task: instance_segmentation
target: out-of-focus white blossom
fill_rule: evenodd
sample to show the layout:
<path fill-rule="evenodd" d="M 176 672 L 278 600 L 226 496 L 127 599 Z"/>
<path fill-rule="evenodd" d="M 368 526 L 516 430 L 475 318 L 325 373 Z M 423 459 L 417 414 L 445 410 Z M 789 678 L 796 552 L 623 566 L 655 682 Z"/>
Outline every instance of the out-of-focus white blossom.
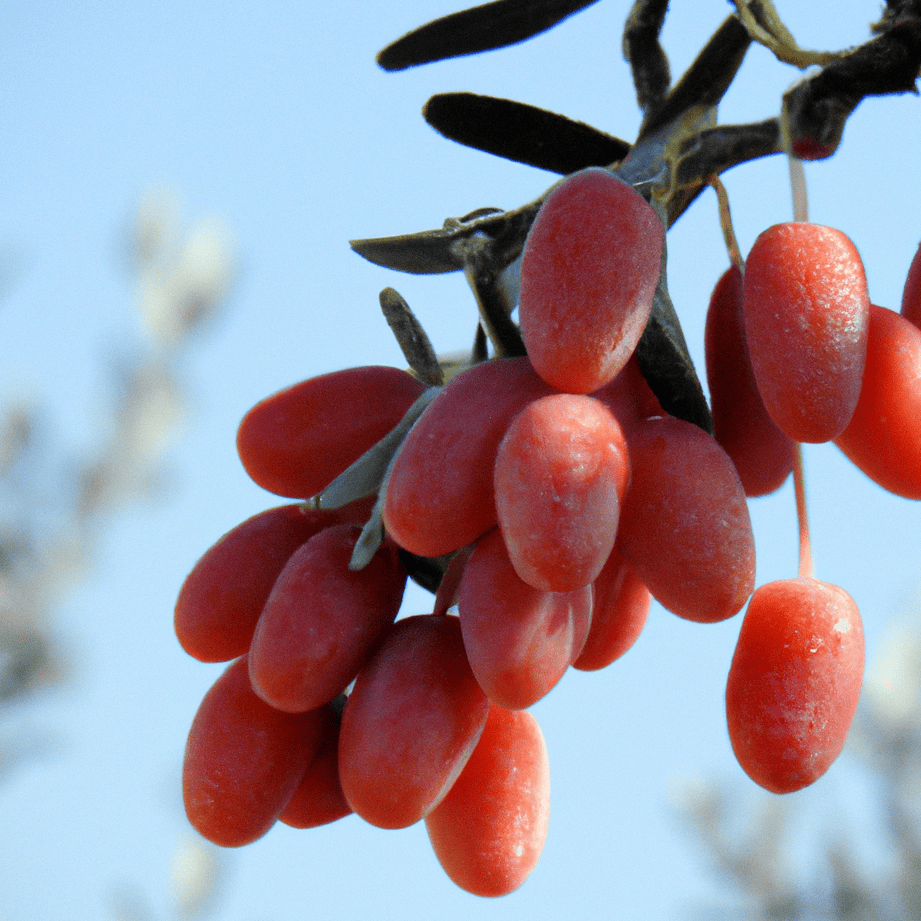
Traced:
<path fill-rule="evenodd" d="M 180 207 L 173 194 L 152 192 L 143 200 L 134 233 L 135 254 L 139 278 L 137 301 L 139 314 L 146 332 L 158 343 L 167 347 L 174 347 L 209 319 L 226 296 L 233 279 L 235 258 L 235 246 L 233 236 L 225 222 L 214 216 L 198 220 L 183 237 Z"/>
<path fill-rule="evenodd" d="M 873 709 L 876 717 L 897 726 L 917 725 L 921 716 L 921 635 L 917 624 L 913 625 L 902 621 L 890 628 L 881 650 L 866 672 L 863 691 L 866 703 Z"/>
<path fill-rule="evenodd" d="M 206 911 L 215 897 L 221 873 L 222 864 L 216 848 L 197 835 L 189 834 L 181 841 L 173 855 L 171 870 L 171 887 L 177 915 L 183 918 L 191 918 Z"/>

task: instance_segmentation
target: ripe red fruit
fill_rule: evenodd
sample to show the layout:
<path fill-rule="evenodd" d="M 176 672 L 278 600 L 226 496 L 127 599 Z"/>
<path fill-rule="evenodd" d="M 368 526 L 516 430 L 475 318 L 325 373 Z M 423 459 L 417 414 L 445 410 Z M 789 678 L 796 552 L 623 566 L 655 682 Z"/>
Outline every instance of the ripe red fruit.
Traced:
<path fill-rule="evenodd" d="M 342 792 L 338 767 L 338 744 L 341 722 L 341 712 L 334 701 L 320 708 L 322 723 L 316 751 L 305 773 L 284 810 L 279 817 L 279 821 L 292 827 L 302 829 L 311 828 L 330 823 L 353 813 Z"/>
<path fill-rule="evenodd" d="M 370 511 L 370 503 L 362 501 L 334 511 L 307 511 L 296 505 L 286 505 L 259 513 L 231 530 L 203 555 L 184 582 L 177 600 L 174 616 L 174 628 L 180 643 L 187 653 L 204 662 L 228 661 L 247 652 L 259 617 L 277 578 L 294 551 L 322 529 L 344 521 L 366 519 Z"/>
<path fill-rule="evenodd" d="M 858 702 L 864 667 L 864 636 L 859 610 L 850 595 L 839 587 L 809 578 L 775 581 L 760 587 L 754 594 L 742 624 L 727 683 L 726 704 L 729 735 L 736 758 L 749 776 L 765 789 L 775 793 L 790 793 L 809 785 L 826 772 L 842 750 Z"/>
<path fill-rule="evenodd" d="M 426 388 L 420 381 L 401 369 L 382 366 L 368 366 L 344 370 L 306 380 L 262 400 L 245 415 L 237 432 L 237 449 L 245 470 L 257 484 L 270 492 L 293 498 L 308 498 L 318 493 L 400 422 L 405 413 Z"/>
<path fill-rule="evenodd" d="M 626 442 L 618 421 L 602 403 L 588 396 L 559 393 L 532 401 L 514 418 L 497 450 L 494 478 L 498 522 L 515 570 L 526 583 L 544 591 L 569 592 L 587 585 L 596 578 L 614 546 L 621 503 L 630 476 Z"/>
<path fill-rule="evenodd" d="M 556 684 L 583 648 L 589 628 L 592 604 L 592 588 L 588 586 L 566 593 L 544 592 L 524 583 L 514 570 L 500 532 L 496 528 L 479 540 L 461 578 L 458 607 L 465 648 L 477 680 L 490 699 L 509 710 L 528 707 L 547 694 Z"/>
<path fill-rule="evenodd" d="M 754 588 L 755 550 L 750 517 L 742 485 L 732 461 L 712 437 L 693 424 L 664 415 L 639 423 L 630 431 L 628 439 L 632 476 L 622 507 L 618 539 L 619 546 L 653 596 L 671 612 L 693 621 L 716 622 L 732 616 L 742 608 Z"/>
<path fill-rule="evenodd" d="M 589 393 L 610 382 L 632 355 L 648 320 L 660 271 L 665 228 L 651 206 L 635 190 L 607 170 L 593 167 L 567 177 L 548 194 L 531 228 L 523 252 L 519 309 L 521 332 L 528 353 L 539 375 L 554 387 L 567 393 Z"/>
<path fill-rule="evenodd" d="M 826 442 L 844 430 L 857 404 L 865 363 L 870 302 L 862 260 L 852 242 L 839 230 L 808 223 L 789 223 L 772 226 L 757 238 L 746 262 L 744 285 L 745 328 L 752 365 L 764 404 L 777 426 L 792 439 L 803 442 Z"/>
<path fill-rule="evenodd" d="M 663 414 L 663 409 L 644 378 L 634 353 L 614 380 L 600 389 L 592 393 L 592 397 L 609 408 L 625 432 L 634 425 L 650 417 Z"/>
<path fill-rule="evenodd" d="M 527 358 L 493 359 L 477 365 L 454 378 L 420 417 L 401 447 L 391 473 L 384 506 L 384 521 L 387 531 L 401 547 L 417 555 L 435 557 L 459 550 L 496 525 L 493 474 L 496 450 L 512 418 L 530 401 L 553 391 L 537 376 Z"/>
<path fill-rule="evenodd" d="M 442 615 L 424 615 L 402 619 L 395 624 L 383 645 L 360 673 L 345 708 L 339 742 L 339 769 L 343 792 L 351 808 L 366 821 L 381 828 L 404 828 L 422 819 L 446 794 L 473 752 L 487 719 L 488 701 L 476 681 L 468 663 L 457 617 Z"/>
<path fill-rule="evenodd" d="M 919 245 L 911 262 L 904 287 L 901 304 L 901 314 L 917 327 L 921 328 L 921 245 Z"/>
<path fill-rule="evenodd" d="M 314 755 L 320 741 L 324 719 L 321 711 L 298 714 L 284 713 L 269 706 L 253 692 L 249 683 L 247 659 L 243 657 L 231 664 L 205 696 L 193 721 L 186 748 L 183 769 L 183 796 L 189 821 L 204 837 L 221 846 L 236 847 L 251 843 L 266 833 L 287 805 Z"/>
<path fill-rule="evenodd" d="M 506 895 L 521 886 L 536 864 L 544 844 L 548 827 L 550 784 L 547 752 L 540 726 L 528 711 L 508 711 L 492 703 L 483 733 L 466 766 L 444 799 L 425 819 L 430 840 L 440 864 L 456 885 L 473 894 L 486 897 Z"/>
<path fill-rule="evenodd" d="M 250 678 L 255 692 L 274 707 L 290 712 L 302 712 L 320 707 L 343 692 L 386 634 L 399 611 L 407 574 L 392 543 L 386 542 L 364 568 L 354 572 L 347 567 L 360 531 L 357 526 L 339 525 L 322 530 L 293 554 L 279 576 L 260 616 L 249 653 Z"/>
<path fill-rule="evenodd" d="M 910 499 L 921 500 L 921 331 L 905 317 L 873 304 L 870 315 L 870 328 L 866 367 L 859 401 L 848 426 L 834 441 L 850 460 L 879 485 L 891 492 Z"/>
<path fill-rule="evenodd" d="M 594 584 L 591 622 L 585 645 L 573 665 L 576 669 L 588 671 L 604 668 L 620 657 L 636 642 L 647 620 L 651 599 L 649 591 L 636 575 L 631 566 L 616 546 Z"/>
<path fill-rule="evenodd" d="M 794 442 L 777 427 L 767 411 L 755 380 L 746 339 L 742 301 L 743 287 L 742 275 L 737 266 L 732 266 L 720 278 L 711 297 L 705 326 L 705 347 L 706 367 L 715 437 L 735 464 L 747 496 L 762 496 L 777 490 L 792 472 L 795 453 Z"/>

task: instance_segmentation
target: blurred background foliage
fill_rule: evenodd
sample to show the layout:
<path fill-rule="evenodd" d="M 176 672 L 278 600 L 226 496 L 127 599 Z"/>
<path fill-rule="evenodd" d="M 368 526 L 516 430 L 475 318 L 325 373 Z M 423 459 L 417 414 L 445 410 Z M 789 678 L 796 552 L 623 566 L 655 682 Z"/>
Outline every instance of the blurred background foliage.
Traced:
<path fill-rule="evenodd" d="M 49 424 L 40 399 L 12 399 L 0 408 L 0 779 L 14 768 L 28 769 L 30 759 L 41 756 L 54 744 L 34 721 L 28 706 L 53 686 L 64 687 L 79 666 L 56 628 L 55 613 L 70 591 L 92 572 L 95 552 L 114 513 L 128 506 L 174 496 L 165 454 L 190 422 L 183 372 L 184 359 L 226 303 L 238 268 L 232 231 L 216 216 L 185 223 L 178 196 L 169 189 L 154 189 L 142 197 L 123 243 L 141 333 L 140 342 L 124 344 L 111 376 L 102 423 L 93 435 L 90 450 L 78 457 Z M 178 919 L 201 915 L 212 903 L 222 865 L 216 849 L 190 831 L 180 841 L 173 856 L 170 885 Z M 138 921 L 150 917 L 142 897 L 128 890 L 113 896 L 113 920 Z"/>

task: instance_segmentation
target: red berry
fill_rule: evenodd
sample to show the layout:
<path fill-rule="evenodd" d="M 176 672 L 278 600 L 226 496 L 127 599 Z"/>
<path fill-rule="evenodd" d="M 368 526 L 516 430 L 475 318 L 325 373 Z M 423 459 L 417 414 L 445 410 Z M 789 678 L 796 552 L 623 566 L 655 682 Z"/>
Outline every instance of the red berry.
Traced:
<path fill-rule="evenodd" d="M 721 276 L 710 301 L 705 328 L 705 354 L 715 438 L 735 464 L 747 496 L 763 496 L 781 487 L 793 469 L 795 450 L 794 442 L 778 428 L 767 411 L 755 380 L 746 339 L 742 301 L 743 281 L 738 267 L 733 266 Z"/>
<path fill-rule="evenodd" d="M 663 414 L 663 410 L 658 400 L 652 392 L 641 371 L 635 353 L 614 380 L 592 394 L 593 398 L 601 402 L 610 409 L 625 432 L 637 423 L 650 417 Z"/>
<path fill-rule="evenodd" d="M 535 373 L 527 358 L 492 359 L 477 365 L 454 378 L 420 417 L 401 447 L 391 473 L 384 508 L 384 527 L 401 547 L 421 556 L 435 557 L 459 550 L 496 525 L 493 474 L 496 450 L 513 417 L 530 401 L 553 392 Z"/>
<path fill-rule="evenodd" d="M 839 230 L 808 223 L 789 223 L 772 226 L 758 237 L 746 262 L 744 286 L 745 328 L 752 365 L 763 402 L 777 426 L 792 439 L 803 442 L 826 442 L 844 430 L 857 404 L 865 364 L 870 301 L 862 261 L 852 242 Z"/>
<path fill-rule="evenodd" d="M 586 586 L 595 579 L 610 554 L 615 541 L 621 501 L 629 476 L 626 441 L 617 420 L 601 402 L 583 395 L 555 394 L 531 402 L 514 418 L 498 448 L 495 464 L 495 496 L 499 524 L 516 573 L 528 584 L 545 591 L 568 592 Z"/>
<path fill-rule="evenodd" d="M 624 366 L 637 345 L 648 320 L 660 272 L 665 228 L 651 206 L 630 186 L 603 168 L 588 168 L 565 179 L 548 194 L 530 230 L 523 253 L 519 311 L 521 330 L 526 349 L 539 375 L 558 390 L 575 393 L 589 393 L 609 383 Z"/>
<path fill-rule="evenodd" d="M 249 411 L 241 422 L 237 435 L 237 450 L 247 473 L 258 485 L 273 493 L 294 498 L 308 498 L 318 493 L 400 422 L 405 413 L 425 389 L 425 385 L 404 371 L 394 367 L 368 366 L 344 370 L 306 380 L 264 399 Z"/>
<path fill-rule="evenodd" d="M 878 484 L 892 493 L 915 500 L 921 499 L 921 331 L 905 317 L 892 311 L 872 305 L 870 316 L 870 328 L 866 367 L 858 404 L 846 429 L 835 439 L 835 443 L 852 462 Z"/>
<path fill-rule="evenodd" d="M 294 551 L 320 530 L 342 521 L 367 519 L 371 509 L 368 502 L 362 501 L 334 511 L 307 511 L 296 505 L 282 506 L 259 513 L 231 530 L 203 555 L 184 582 L 175 606 L 174 627 L 180 643 L 187 653 L 204 662 L 228 661 L 247 652 L 259 617 L 277 578 Z"/>
<path fill-rule="evenodd" d="M 826 772 L 842 750 L 858 702 L 864 667 L 864 639 L 861 618 L 854 600 L 842 588 L 808 578 L 770 582 L 756 590 L 744 618 L 727 681 L 726 704 L 729 734 L 738 762 L 754 781 L 774 793 L 789 793 L 809 785 Z"/>
<path fill-rule="evenodd" d="M 652 595 L 667 609 L 689 620 L 714 623 L 732 616 L 742 608 L 754 588 L 755 550 L 750 518 L 742 485 L 732 462 L 715 440 L 695 425 L 669 416 L 648 419 L 631 429 L 628 440 L 632 477 L 622 508 L 618 539 L 620 548 Z"/>
<path fill-rule="evenodd" d="M 322 706 L 343 692 L 384 637 L 399 611 L 407 575 L 394 546 L 387 541 L 364 568 L 354 572 L 347 567 L 361 529 L 348 525 L 336 525 L 316 534 L 293 554 L 279 576 L 260 616 L 249 653 L 250 675 L 255 692 L 274 707 L 291 712 L 302 712 Z"/>
<path fill-rule="evenodd" d="M 458 886 L 476 895 L 490 897 L 506 895 L 521 886 L 535 866 L 543 847 L 548 827 L 550 784 L 547 752 L 540 726 L 528 711 L 508 711 L 492 703 L 483 733 L 464 769 L 444 799 L 424 820 L 436 856 L 447 874 Z"/>
<path fill-rule="evenodd" d="M 302 829 L 311 828 L 330 823 L 351 814 L 352 810 L 345 799 L 340 783 L 338 765 L 338 744 L 341 722 L 341 714 L 334 701 L 321 707 L 322 723 L 317 749 L 305 773 L 287 805 L 279 817 L 279 821 L 292 827 Z"/>
<path fill-rule="evenodd" d="M 636 642 L 647 620 L 651 599 L 649 591 L 636 575 L 616 545 L 593 586 L 593 602 L 590 628 L 583 650 L 573 664 L 576 669 L 588 671 L 604 668 L 623 655 Z"/>
<path fill-rule="evenodd" d="M 479 539 L 461 579 L 458 606 L 465 647 L 476 678 L 490 699 L 511 710 L 527 707 L 548 694 L 582 650 L 589 629 L 593 590 L 588 586 L 566 593 L 544 592 L 524 583 L 514 570 L 500 532 L 496 529 Z"/>
<path fill-rule="evenodd" d="M 344 711 L 339 744 L 339 768 L 343 791 L 351 808 L 365 820 L 381 828 L 404 828 L 420 820 L 444 797 L 471 755 L 487 720 L 488 702 L 473 675 L 465 653 L 460 626 L 455 616 L 426 615 L 405 618 L 395 624 L 386 640 L 359 675 Z"/>
<path fill-rule="evenodd" d="M 250 687 L 246 656 L 232 663 L 206 695 L 193 721 L 186 747 L 183 770 L 183 793 L 187 815 L 193 826 L 206 838 L 224 847 L 235 847 L 251 843 L 266 833 L 287 805 L 314 755 L 320 741 L 324 719 L 321 710 L 299 714 L 284 713 L 266 704 Z"/>

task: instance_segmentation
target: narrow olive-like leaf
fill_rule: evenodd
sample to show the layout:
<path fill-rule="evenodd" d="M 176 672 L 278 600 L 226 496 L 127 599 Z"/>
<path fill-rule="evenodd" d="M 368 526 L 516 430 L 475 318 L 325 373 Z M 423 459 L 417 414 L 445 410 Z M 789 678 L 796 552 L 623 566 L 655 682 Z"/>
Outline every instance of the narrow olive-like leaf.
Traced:
<path fill-rule="evenodd" d="M 374 479 L 377 499 L 356 543 L 349 564 L 349 570 L 358 571 L 367 566 L 383 542 L 385 535 L 383 514 L 388 484 L 400 449 L 408 433 L 427 407 L 443 389 L 433 386 L 420 396 L 397 426 L 318 496 L 314 498 L 315 507 L 328 507 L 321 504 L 324 497 L 341 482 L 341 495 L 334 497 L 337 502 L 353 491 L 348 480 L 349 472 L 354 470 L 355 480 Z M 360 469 L 363 463 L 367 469 Z"/>
<path fill-rule="evenodd" d="M 491 2 L 437 19 L 410 32 L 386 47 L 378 54 L 377 62 L 386 71 L 396 71 L 423 64 L 504 47 L 521 42 L 551 28 L 567 17 L 593 4 L 598 0 L 496 0 Z"/>
<path fill-rule="evenodd" d="M 494 252 L 501 260 L 500 269 L 519 256 L 530 227 L 543 199 L 541 198 L 513 211 L 492 213 L 469 220 L 448 219 L 442 229 L 426 231 L 414 234 L 349 241 L 351 247 L 362 256 L 377 265 L 414 274 L 431 274 L 457 271 L 464 267 L 462 246 L 464 241 L 475 234 L 482 233 L 494 241 Z"/>
<path fill-rule="evenodd" d="M 433 128 L 448 139 L 491 154 L 563 175 L 591 166 L 607 166 L 624 158 L 629 150 L 628 143 L 583 123 L 540 108 L 511 100 L 469 93 L 460 92 L 435 95 L 424 105 L 423 116 Z"/>
<path fill-rule="evenodd" d="M 672 303 L 666 290 L 663 295 L 656 293 L 652 314 L 636 351 L 638 361 L 644 377 L 665 411 L 674 416 L 689 421 L 713 435 L 712 417 Z"/>
<path fill-rule="evenodd" d="M 431 386 L 441 387 L 444 383 L 442 370 L 433 347 L 424 329 L 403 297 L 391 287 L 381 291 L 379 298 L 382 311 L 410 367 L 419 379 Z"/>
<path fill-rule="evenodd" d="M 649 111 L 643 123 L 637 143 L 672 122 L 682 118 L 690 109 L 715 107 L 722 98 L 735 76 L 751 43 L 750 35 L 736 16 L 729 16 L 716 31 L 678 82 L 671 90 L 661 105 Z"/>
<path fill-rule="evenodd" d="M 670 86 L 670 69 L 668 59 L 658 39 L 668 7 L 668 0 L 635 0 L 624 27 L 622 46 L 624 58 L 630 63 L 639 106 L 644 113 L 660 105 L 665 98 Z"/>
<path fill-rule="evenodd" d="M 697 138 L 716 127 L 717 105 L 740 67 L 751 41 L 745 28 L 734 16 L 729 16 L 721 25 L 661 105 L 647 113 L 638 139 L 617 171 L 621 178 L 638 188 L 644 181 L 656 186 L 656 194 L 667 216 L 667 226 L 671 226 L 700 193 L 707 183 L 704 179 L 683 184 L 676 181 L 677 164 L 694 148 Z"/>
<path fill-rule="evenodd" d="M 351 248 L 372 263 L 383 267 L 414 274 L 434 274 L 458 271 L 461 267 L 452 253 L 452 244 L 459 236 L 458 232 L 439 229 L 403 235 L 349 241 Z"/>
<path fill-rule="evenodd" d="M 397 453 L 409 430 L 425 409 L 442 389 L 438 387 L 431 387 L 422 393 L 407 411 L 403 418 L 392 430 L 354 462 L 319 493 L 306 501 L 305 505 L 312 509 L 335 509 L 379 491 L 383 483 L 388 467 Z"/>
<path fill-rule="evenodd" d="M 688 349 L 682 328 L 668 291 L 666 270 L 667 260 L 667 243 L 663 250 L 660 273 L 651 315 L 636 351 L 637 359 L 644 377 L 665 411 L 676 417 L 695 424 L 712 435 L 714 430 L 712 416 Z M 658 202 L 652 201 L 661 219 L 665 218 L 664 210 Z"/>
<path fill-rule="evenodd" d="M 687 152 L 679 156 L 675 165 L 674 180 L 679 187 L 698 185 L 738 164 L 782 151 L 780 120 L 772 117 L 762 122 L 737 125 L 723 125 L 700 132 L 686 141 Z"/>

